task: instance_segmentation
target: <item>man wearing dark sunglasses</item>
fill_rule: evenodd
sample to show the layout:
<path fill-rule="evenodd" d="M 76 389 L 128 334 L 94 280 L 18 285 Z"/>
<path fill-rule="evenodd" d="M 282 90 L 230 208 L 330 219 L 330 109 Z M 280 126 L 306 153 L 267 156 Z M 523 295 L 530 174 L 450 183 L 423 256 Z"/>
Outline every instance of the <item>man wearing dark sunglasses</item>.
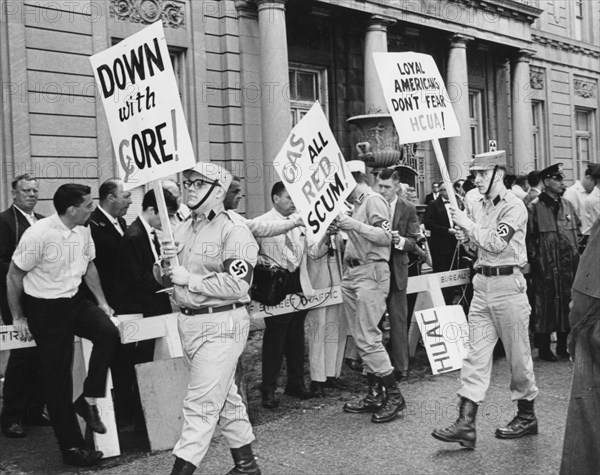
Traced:
<path fill-rule="evenodd" d="M 234 472 L 258 475 L 260 471 L 252 453 L 251 446 L 254 437 L 244 404 L 237 390 L 234 375 L 238 359 L 245 346 L 249 329 L 249 317 L 245 306 L 250 300 L 248 293 L 257 259 L 258 246 L 249 229 L 236 213 L 225 210 L 223 202 L 232 178 L 230 173 L 214 163 L 202 162 L 184 173 L 187 205 L 192 212 L 191 218 L 180 224 L 175 231 L 175 243 L 164 242 L 161 251 L 161 264 L 155 266 L 155 276 L 164 285 L 173 285 L 172 304 L 179 308 L 178 326 L 186 361 L 190 370 L 190 380 L 188 392 L 183 404 L 183 427 L 181 436 L 173 451 L 176 458 L 171 474 L 180 475 L 193 473 L 206 454 L 217 423 L 229 445 L 235 464 Z M 176 257 L 179 263 L 172 263 Z"/>

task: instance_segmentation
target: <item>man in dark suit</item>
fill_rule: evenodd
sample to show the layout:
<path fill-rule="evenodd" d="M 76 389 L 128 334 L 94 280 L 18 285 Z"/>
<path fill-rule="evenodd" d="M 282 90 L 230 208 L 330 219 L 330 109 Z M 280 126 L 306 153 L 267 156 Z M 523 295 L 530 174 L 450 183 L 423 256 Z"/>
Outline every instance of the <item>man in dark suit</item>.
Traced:
<path fill-rule="evenodd" d="M 543 189 L 543 184 L 539 175 L 539 171 L 531 171 L 527 176 L 527 181 L 529 185 L 529 190 L 527 194 L 523 200 L 525 205 L 527 206 L 538 197 L 541 193 Z"/>
<path fill-rule="evenodd" d="M 44 403 L 42 386 L 41 363 L 37 347 L 20 349 L 11 351 L 5 372 L 5 379 L 3 389 L 3 406 L 1 418 L 2 431 L 7 437 L 18 438 L 26 435 L 22 425 L 26 423 L 32 425 L 49 425 L 49 420 L 44 413 Z M 13 253 L 24 231 L 43 216 L 33 211 L 38 199 L 39 183 L 34 177 L 27 175 L 19 175 L 12 182 L 13 203 L 10 208 L 0 214 L 0 313 L 4 324 L 9 325 L 14 322 L 8 305 L 7 294 L 7 275 Z"/>
<path fill-rule="evenodd" d="M 144 196 L 142 204 L 142 212 L 137 218 L 127 229 L 120 243 L 117 255 L 114 284 L 114 292 L 117 313 L 127 314 L 132 313 L 140 313 L 147 317 L 171 313 L 171 307 L 168 294 L 155 292 L 164 288 L 153 277 L 153 266 L 160 256 L 160 244 L 155 231 L 162 228 L 154 190 L 150 190 Z M 154 340 L 138 343 L 136 353 L 136 363 L 151 361 L 153 356 Z M 169 215 L 176 213 L 178 209 L 177 199 L 167 190 L 163 189 L 166 204 Z"/>
<path fill-rule="evenodd" d="M 122 181 L 116 178 L 111 178 L 102 183 L 99 189 L 99 204 L 91 214 L 89 223 L 96 250 L 96 257 L 94 261 L 99 275 L 103 292 L 108 303 L 113 309 L 117 308 L 117 301 L 114 294 L 114 286 L 117 255 L 119 244 L 127 227 L 126 223 L 123 218 L 132 202 L 131 192 L 123 190 Z M 119 344 L 111 369 L 115 393 L 114 397 L 116 416 L 119 423 L 128 418 L 134 403 L 134 396 L 132 390 L 134 374 L 129 368 L 127 361 L 133 362 L 133 348 Z M 83 290 L 88 299 L 95 302 L 95 298 L 83 282 Z"/>
<path fill-rule="evenodd" d="M 408 313 L 406 289 L 407 285 L 409 258 L 408 253 L 416 250 L 416 239 L 419 233 L 419 225 L 415 206 L 397 194 L 400 187 L 400 177 L 396 171 L 386 168 L 379 173 L 377 184 L 379 193 L 383 196 L 390 205 L 391 213 L 392 244 L 389 262 L 390 266 L 390 288 L 387 300 L 387 305 L 390 322 L 390 339 L 392 347 L 392 361 L 395 375 L 398 380 L 403 376 L 407 376 L 409 365 L 408 336 Z"/>
<path fill-rule="evenodd" d="M 439 187 L 440 196 L 429 204 L 424 216 L 424 225 L 430 232 L 429 244 L 432 260 L 433 272 L 442 272 L 451 270 L 453 262 L 458 262 L 457 248 L 457 241 L 455 237 L 456 232 L 451 222 L 448 208 L 449 204 L 448 195 L 446 186 L 443 182 Z M 452 303 L 453 290 L 447 287 L 443 292 L 447 305 Z"/>
<path fill-rule="evenodd" d="M 439 187 L 440 183 L 434 182 L 432 184 L 432 192 L 426 195 L 425 200 L 425 205 L 427 205 L 431 202 L 435 200 L 439 197 Z"/>
<path fill-rule="evenodd" d="M 90 218 L 90 227 L 96 250 L 95 264 L 97 268 L 105 297 L 112 308 L 116 307 L 116 301 L 114 295 L 114 282 L 116 262 L 116 257 L 120 241 L 127 227 L 126 223 L 123 218 L 132 202 L 131 192 L 123 190 L 122 182 L 118 179 L 108 179 L 99 187 L 99 203 Z"/>
<path fill-rule="evenodd" d="M 144 196 L 142 203 L 142 212 L 127 229 L 120 242 L 117 254 L 114 280 L 112 289 L 115 302 L 115 309 L 117 314 L 141 313 L 145 317 L 171 313 L 171 304 L 167 293 L 155 293 L 165 288 L 154 279 L 152 268 L 160 255 L 160 244 L 156 232 L 162 228 L 154 190 L 150 190 Z M 155 343 L 153 339 L 134 343 L 122 344 L 125 356 L 119 365 L 119 372 L 124 375 L 128 391 L 120 401 L 119 419 L 130 418 L 134 423 L 136 432 L 143 432 L 144 420 L 135 373 L 135 365 L 153 361 Z M 177 199 L 167 190 L 163 189 L 166 205 L 170 217 L 178 211 Z M 127 411 L 125 417 L 123 408 Z"/>

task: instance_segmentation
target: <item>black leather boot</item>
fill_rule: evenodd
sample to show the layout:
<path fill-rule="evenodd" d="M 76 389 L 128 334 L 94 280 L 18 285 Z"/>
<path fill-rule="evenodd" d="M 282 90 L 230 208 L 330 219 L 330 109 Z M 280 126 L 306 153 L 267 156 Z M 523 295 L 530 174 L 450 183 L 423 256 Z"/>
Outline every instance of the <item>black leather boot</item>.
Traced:
<path fill-rule="evenodd" d="M 189 462 L 183 459 L 176 457 L 171 474 L 172 475 L 190 475 L 194 473 L 196 466 Z"/>
<path fill-rule="evenodd" d="M 432 432 L 432 436 L 439 440 L 447 442 L 457 442 L 465 448 L 474 449 L 476 444 L 476 432 L 475 423 L 478 405 L 469 399 L 462 397 L 460 401 L 459 415 L 456 421 L 449 427 L 442 429 L 436 429 Z"/>
<path fill-rule="evenodd" d="M 380 380 L 372 373 L 367 373 L 368 391 L 366 397 L 357 401 L 347 402 L 343 407 L 344 412 L 355 413 L 376 412 L 380 410 L 383 405 L 384 399 L 383 387 Z"/>
<path fill-rule="evenodd" d="M 534 400 L 518 400 L 518 410 L 517 414 L 507 426 L 497 429 L 495 433 L 497 438 L 506 439 L 510 439 L 519 438 L 526 435 L 534 435 L 538 434 L 538 423 L 534 411 Z"/>
<path fill-rule="evenodd" d="M 233 469 L 226 474 L 229 475 L 261 475 L 261 472 L 252 452 L 251 443 L 236 449 L 231 449 L 231 452 L 235 465 Z"/>
<path fill-rule="evenodd" d="M 392 373 L 381 378 L 380 379 L 385 389 L 384 403 L 379 411 L 372 415 L 371 421 L 375 423 L 383 423 L 391 421 L 396 418 L 399 413 L 406 408 L 405 400 L 398 386 L 395 375 Z"/>

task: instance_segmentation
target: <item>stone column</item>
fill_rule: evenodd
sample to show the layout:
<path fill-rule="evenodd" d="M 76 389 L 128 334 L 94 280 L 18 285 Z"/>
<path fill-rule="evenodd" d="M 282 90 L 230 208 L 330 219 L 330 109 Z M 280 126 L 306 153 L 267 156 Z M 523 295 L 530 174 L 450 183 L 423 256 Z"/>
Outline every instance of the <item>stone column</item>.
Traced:
<path fill-rule="evenodd" d="M 364 77 L 365 99 L 365 113 L 369 114 L 376 113 L 388 113 L 380 81 L 375 66 L 372 55 L 375 52 L 388 52 L 387 37 L 387 26 L 394 21 L 377 15 L 373 15 L 367 27 L 365 36 L 364 59 Z"/>
<path fill-rule="evenodd" d="M 516 59 L 511 62 L 511 70 L 512 74 L 511 81 L 512 129 L 512 145 L 513 173 L 517 175 L 524 174 L 533 169 L 532 166 L 534 149 L 533 144 L 532 123 L 530 73 L 529 63 L 533 52 L 528 50 L 520 50 Z"/>
<path fill-rule="evenodd" d="M 460 129 L 461 136 L 448 138 L 448 151 L 446 159 L 451 182 L 468 175 L 468 166 L 472 156 L 471 137 L 469 115 L 469 99 L 468 70 L 466 50 L 467 44 L 473 37 L 457 34 L 451 37 L 448 61 L 446 85 Z"/>
<path fill-rule="evenodd" d="M 263 168 L 265 199 L 265 206 L 268 210 L 272 205 L 270 195 L 272 184 L 280 180 L 273 166 L 273 161 L 281 148 L 291 129 L 291 117 L 288 97 L 289 71 L 285 16 L 285 8 L 286 0 L 257 0 L 260 47 L 260 59 L 259 63 L 262 93 L 261 99 L 263 158 Z"/>

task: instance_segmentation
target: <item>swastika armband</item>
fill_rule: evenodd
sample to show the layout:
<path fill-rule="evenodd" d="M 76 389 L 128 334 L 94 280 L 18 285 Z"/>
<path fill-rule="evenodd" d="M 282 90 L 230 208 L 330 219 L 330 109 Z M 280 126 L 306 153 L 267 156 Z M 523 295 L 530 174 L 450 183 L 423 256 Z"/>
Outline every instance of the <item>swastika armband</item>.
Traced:
<path fill-rule="evenodd" d="M 499 236 L 508 243 L 512 238 L 515 233 L 515 229 L 513 228 L 509 225 L 505 223 L 500 223 L 498 226 L 497 231 Z"/>
<path fill-rule="evenodd" d="M 375 227 L 380 227 L 385 231 L 389 233 L 393 232 L 392 231 L 390 222 L 386 220 L 382 220 L 377 223 L 374 224 Z"/>
<path fill-rule="evenodd" d="M 252 279 L 253 270 L 253 266 L 245 260 L 241 259 L 227 259 L 224 263 L 225 272 L 226 272 L 234 277 L 244 280 L 250 284 Z"/>

